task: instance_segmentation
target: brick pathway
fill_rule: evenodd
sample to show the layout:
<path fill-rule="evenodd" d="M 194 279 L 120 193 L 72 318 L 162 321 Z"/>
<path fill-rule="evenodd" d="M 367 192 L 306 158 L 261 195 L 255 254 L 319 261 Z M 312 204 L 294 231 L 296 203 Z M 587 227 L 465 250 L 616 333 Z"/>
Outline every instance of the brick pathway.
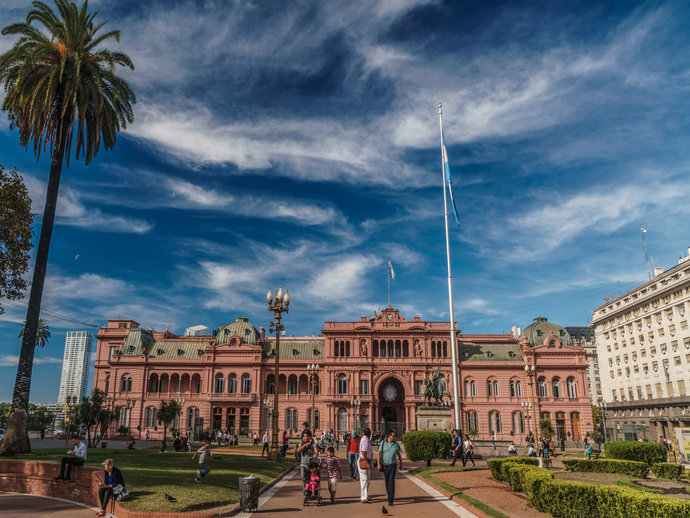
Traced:
<path fill-rule="evenodd" d="M 350 480 L 347 464 L 343 462 L 343 480 L 339 480 L 335 504 L 330 504 L 327 482 L 322 480 L 321 489 L 324 502 L 321 506 L 311 505 L 304 507 L 302 503 L 302 488 L 301 479 L 297 471 L 283 486 L 260 507 L 258 512 L 251 515 L 255 518 L 264 517 L 283 517 L 297 515 L 307 518 L 312 517 L 327 518 L 354 517 L 382 517 L 382 505 L 387 506 L 390 518 L 420 518 L 426 516 L 437 518 L 476 518 L 476 516 L 423 483 L 419 483 L 412 476 L 398 472 L 396 480 L 396 501 L 393 507 L 388 506 L 382 473 L 372 469 L 373 475 L 369 490 L 371 502 L 366 504 L 360 503 L 360 488 L 359 481 Z"/>
<path fill-rule="evenodd" d="M 20 518 L 38 516 L 46 518 L 92 518 L 97 514 L 94 510 L 67 502 L 63 500 L 52 499 L 52 498 L 10 493 L 0 493 L 0 516 L 11 516 L 14 518 Z"/>

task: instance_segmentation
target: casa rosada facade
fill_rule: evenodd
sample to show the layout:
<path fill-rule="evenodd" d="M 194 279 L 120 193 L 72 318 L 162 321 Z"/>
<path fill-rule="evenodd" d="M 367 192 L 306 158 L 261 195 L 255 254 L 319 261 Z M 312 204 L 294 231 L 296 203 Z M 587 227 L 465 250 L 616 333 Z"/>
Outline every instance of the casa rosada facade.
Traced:
<path fill-rule="evenodd" d="M 267 336 L 242 317 L 218 329 L 212 336 L 182 336 L 140 328 L 134 320 L 111 320 L 98 332 L 94 387 L 103 390 L 122 409 L 119 426 L 127 426 L 134 436 L 160 438 L 163 432 L 156 424 L 156 409 L 162 400 L 176 399 L 182 403 L 182 411 L 173 427 L 190 431 L 193 437 L 214 429 L 237 433 L 259 433 L 270 426 L 270 416 L 275 390 L 279 391 L 279 429 L 296 432 L 304 421 L 312 422 L 312 406 L 315 430 L 347 431 L 368 426 L 376 430 L 394 427 L 400 432 L 417 429 L 417 411 L 421 404 L 425 377 L 431 378 L 440 367 L 440 387 L 453 394 L 449 323 L 424 321 L 417 317 L 407 320 L 391 306 L 372 317 L 349 322 L 326 322 L 321 337 L 280 337 L 280 377 L 275 384 L 275 338 Z M 561 327 L 540 318 L 523 331 L 502 335 L 469 335 L 457 331 L 462 429 L 477 431 L 479 439 L 488 439 L 494 431 L 498 440 L 521 440 L 536 425 L 535 417 L 549 417 L 558 435 L 568 440 L 581 440 L 593 427 L 584 349 Z M 524 365 L 535 365 L 534 377 L 527 377 Z M 318 374 L 308 368 L 318 364 Z"/>

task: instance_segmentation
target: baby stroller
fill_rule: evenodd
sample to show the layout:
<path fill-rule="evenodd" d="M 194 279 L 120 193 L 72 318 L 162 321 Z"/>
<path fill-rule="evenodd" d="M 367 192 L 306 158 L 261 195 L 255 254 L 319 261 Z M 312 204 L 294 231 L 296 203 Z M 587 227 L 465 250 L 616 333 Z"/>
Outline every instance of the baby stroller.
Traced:
<path fill-rule="evenodd" d="M 320 494 L 320 480 L 321 476 L 320 474 L 321 464 L 318 458 L 313 460 L 309 463 L 308 467 L 310 474 L 309 478 L 315 469 L 319 476 L 319 482 L 314 484 L 315 485 L 311 491 L 305 487 L 303 490 L 304 497 L 303 502 L 303 506 L 309 505 L 309 502 L 313 502 L 317 505 L 322 505 L 322 498 Z"/>

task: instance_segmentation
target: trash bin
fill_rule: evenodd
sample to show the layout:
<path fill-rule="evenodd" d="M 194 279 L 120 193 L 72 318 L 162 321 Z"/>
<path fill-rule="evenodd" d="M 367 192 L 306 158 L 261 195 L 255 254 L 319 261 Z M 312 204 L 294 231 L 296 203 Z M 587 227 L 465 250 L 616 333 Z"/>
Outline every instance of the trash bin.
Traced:
<path fill-rule="evenodd" d="M 252 511 L 256 511 L 258 507 L 260 480 L 258 476 L 253 475 L 246 477 L 239 477 L 240 503 L 240 507 L 245 510 Z"/>

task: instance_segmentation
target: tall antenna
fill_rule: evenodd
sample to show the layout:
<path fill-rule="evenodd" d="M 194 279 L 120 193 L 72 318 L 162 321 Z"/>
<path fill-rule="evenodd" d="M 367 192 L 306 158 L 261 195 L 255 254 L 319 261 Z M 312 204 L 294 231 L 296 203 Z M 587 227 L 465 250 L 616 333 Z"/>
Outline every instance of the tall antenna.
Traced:
<path fill-rule="evenodd" d="M 643 224 L 640 225 L 641 229 L 642 237 L 645 259 L 648 273 L 648 280 L 652 281 L 651 280 L 652 277 L 651 272 L 650 265 L 648 253 L 646 242 L 646 230 Z"/>

